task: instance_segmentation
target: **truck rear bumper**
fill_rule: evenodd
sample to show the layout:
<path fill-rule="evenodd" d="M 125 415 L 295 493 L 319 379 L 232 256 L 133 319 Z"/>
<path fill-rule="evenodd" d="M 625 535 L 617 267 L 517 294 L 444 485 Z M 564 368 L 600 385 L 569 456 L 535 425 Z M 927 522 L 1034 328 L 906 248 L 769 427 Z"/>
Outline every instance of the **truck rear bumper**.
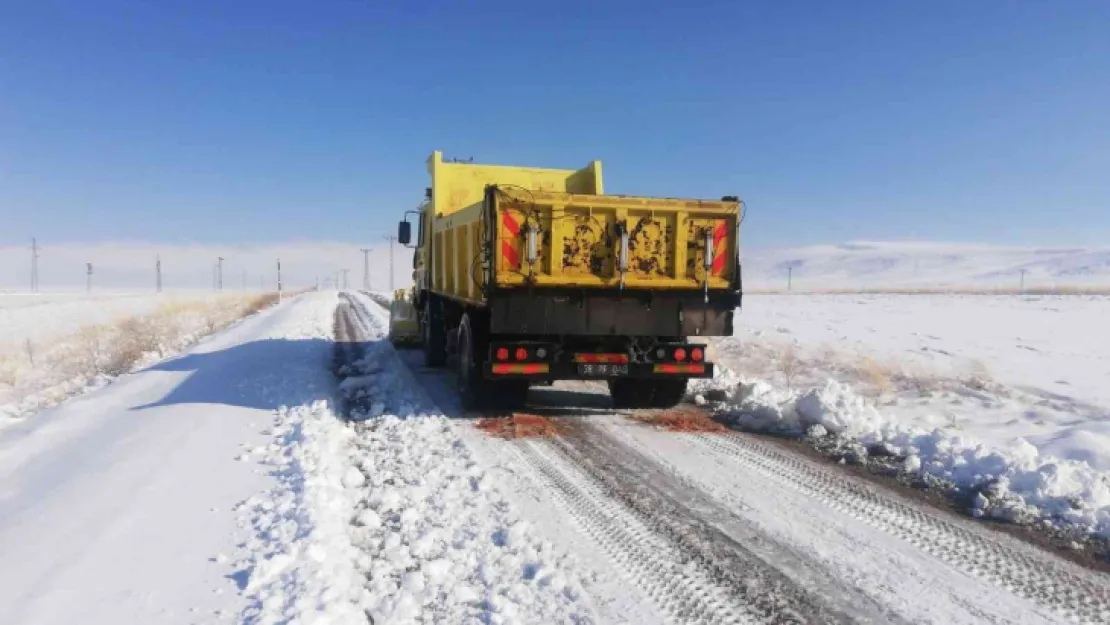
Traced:
<path fill-rule="evenodd" d="M 740 302 L 740 293 L 732 291 L 710 291 L 707 303 L 705 294 L 699 291 L 654 291 L 583 289 L 508 289 L 495 291 L 489 298 L 491 332 L 497 334 L 518 334 L 610 337 L 624 335 L 684 337 L 703 336 L 731 336 L 733 332 L 733 315 Z"/>
<path fill-rule="evenodd" d="M 580 365 L 573 363 L 529 363 L 525 364 L 507 363 L 487 363 L 484 368 L 484 376 L 488 379 L 578 380 L 643 379 L 700 379 L 713 377 L 715 368 L 712 363 L 685 364 L 669 363 L 652 364 L 648 363 L 627 363 L 627 373 L 614 374 L 610 373 L 594 374 L 584 373 Z"/>

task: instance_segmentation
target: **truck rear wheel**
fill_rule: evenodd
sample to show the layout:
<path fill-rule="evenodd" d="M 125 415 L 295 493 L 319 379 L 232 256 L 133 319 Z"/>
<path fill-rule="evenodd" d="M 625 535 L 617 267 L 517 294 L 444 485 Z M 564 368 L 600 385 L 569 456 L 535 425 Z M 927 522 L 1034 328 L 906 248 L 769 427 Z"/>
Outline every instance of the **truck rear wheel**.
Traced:
<path fill-rule="evenodd" d="M 679 404 L 685 395 L 688 380 L 682 379 L 653 380 L 615 379 L 608 382 L 610 393 L 615 408 L 622 409 L 651 408 L 670 408 Z"/>
<path fill-rule="evenodd" d="M 457 386 L 461 404 L 464 409 L 513 409 L 522 407 L 526 403 L 529 386 L 528 380 L 515 380 L 495 381 L 486 379 L 483 375 L 484 359 L 487 343 L 484 332 L 476 326 L 469 314 L 464 314 L 458 332 Z"/>
<path fill-rule="evenodd" d="M 432 367 L 442 367 L 446 361 L 446 334 L 441 304 L 435 296 L 430 296 L 425 306 L 422 327 L 423 346 L 425 366 Z"/>
<path fill-rule="evenodd" d="M 652 402 L 652 407 L 659 408 L 671 408 L 679 404 L 685 396 L 688 382 L 685 378 L 678 380 L 660 380 L 654 383 Z"/>
<path fill-rule="evenodd" d="M 614 407 L 621 409 L 646 408 L 651 406 L 653 391 L 651 383 L 640 380 L 626 379 L 616 379 L 608 381 L 609 390 Z"/>

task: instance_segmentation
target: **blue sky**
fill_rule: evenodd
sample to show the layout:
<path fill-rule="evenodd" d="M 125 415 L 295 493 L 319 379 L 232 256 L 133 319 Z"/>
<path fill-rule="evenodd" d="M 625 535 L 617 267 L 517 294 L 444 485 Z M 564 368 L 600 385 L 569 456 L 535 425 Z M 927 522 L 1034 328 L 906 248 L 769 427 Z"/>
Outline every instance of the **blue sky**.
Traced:
<path fill-rule="evenodd" d="M 867 239 L 923 239 L 1057 245 L 1106 245 L 1110 234 L 1110 5 L 1106 2 L 579 2 L 380 2 L 349 0 L 238 2 L 0 1 L 0 244 L 20 244 L 33 234 L 45 240 L 264 243 L 302 239 L 362 242 L 380 238 L 426 187 L 425 157 L 434 149 L 483 162 L 574 167 L 602 158 L 609 193 L 704 197 L 737 194 L 748 200 L 745 245 L 762 248 Z"/>

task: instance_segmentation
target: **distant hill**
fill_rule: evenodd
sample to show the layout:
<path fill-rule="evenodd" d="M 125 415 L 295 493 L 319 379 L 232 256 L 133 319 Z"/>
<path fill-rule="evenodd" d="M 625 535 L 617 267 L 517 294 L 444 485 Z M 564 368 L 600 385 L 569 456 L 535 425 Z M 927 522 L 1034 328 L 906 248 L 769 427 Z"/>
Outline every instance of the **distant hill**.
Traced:
<path fill-rule="evenodd" d="M 1074 248 L 1026 248 L 983 245 L 923 242 L 853 242 L 842 244 L 747 252 L 742 252 L 745 287 L 757 289 L 784 289 L 792 267 L 793 287 L 798 290 L 891 288 L 970 287 L 1009 289 L 1019 287 L 1024 269 L 1026 287 L 1033 288 L 1110 286 L 1110 249 Z"/>

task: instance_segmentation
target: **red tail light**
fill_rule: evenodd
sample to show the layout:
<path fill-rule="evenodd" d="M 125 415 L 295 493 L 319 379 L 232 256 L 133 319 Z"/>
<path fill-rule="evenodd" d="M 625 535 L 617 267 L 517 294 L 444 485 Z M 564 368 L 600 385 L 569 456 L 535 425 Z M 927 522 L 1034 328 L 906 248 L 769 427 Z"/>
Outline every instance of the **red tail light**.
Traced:
<path fill-rule="evenodd" d="M 680 347 L 674 350 L 674 358 L 678 361 L 682 361 L 686 359 L 687 354 L 685 349 Z"/>
<path fill-rule="evenodd" d="M 690 358 L 694 362 L 701 362 L 704 358 L 704 351 L 700 348 L 695 348 L 691 350 Z"/>
<path fill-rule="evenodd" d="M 505 361 L 509 359 L 509 351 L 506 347 L 502 347 L 497 349 L 496 354 L 496 358 L 501 361 Z"/>
<path fill-rule="evenodd" d="M 518 347 L 515 352 L 515 356 L 516 360 L 522 361 L 528 359 L 528 351 L 522 347 Z"/>

